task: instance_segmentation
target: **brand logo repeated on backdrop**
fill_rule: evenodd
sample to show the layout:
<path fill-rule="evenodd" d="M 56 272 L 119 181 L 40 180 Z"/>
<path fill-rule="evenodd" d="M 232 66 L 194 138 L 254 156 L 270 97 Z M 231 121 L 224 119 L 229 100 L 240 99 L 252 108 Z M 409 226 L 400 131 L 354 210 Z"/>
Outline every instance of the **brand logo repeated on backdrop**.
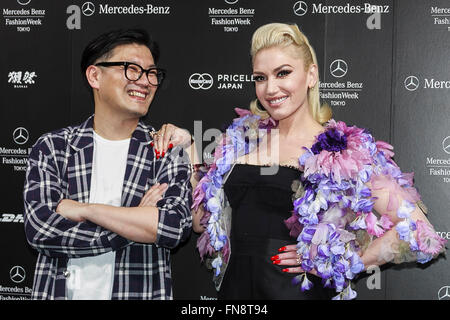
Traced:
<path fill-rule="evenodd" d="M 69 16 L 67 17 L 66 24 L 67 29 L 72 30 L 81 30 L 81 21 L 82 15 L 89 17 L 96 15 L 94 14 L 101 15 L 167 15 L 171 14 L 171 6 L 157 6 L 150 3 L 143 4 L 139 3 L 138 5 L 134 4 L 127 4 L 122 6 L 118 6 L 102 3 L 100 3 L 96 6 L 93 2 L 87 1 L 82 4 L 81 7 L 78 5 L 71 5 L 67 7 L 66 12 Z"/>
<path fill-rule="evenodd" d="M 0 217 L 0 222 L 3 223 L 24 223 L 24 218 L 23 214 L 18 214 L 6 213 L 2 213 Z"/>
<path fill-rule="evenodd" d="M 208 7 L 208 15 L 210 19 L 211 26 L 216 26 L 223 27 L 223 32 L 238 32 L 240 27 L 251 26 L 255 13 L 255 8 L 249 8 L 237 7 L 233 6 L 228 8 L 220 8 Z M 225 0 L 225 4 L 233 5 L 238 3 L 238 0 Z"/>
<path fill-rule="evenodd" d="M 303 17 L 309 12 L 313 14 L 371 14 L 367 20 L 366 25 L 369 30 L 381 29 L 381 14 L 385 14 L 390 12 L 390 5 L 373 5 L 369 3 L 364 3 L 357 5 L 355 5 L 348 3 L 344 5 L 325 5 L 322 3 L 313 3 L 309 5 L 304 1 L 296 1 L 293 6 L 293 12 L 296 16 Z"/>
<path fill-rule="evenodd" d="M 1 165 L 11 165 L 14 171 L 22 172 L 26 171 L 28 160 L 29 153 L 31 150 L 31 148 L 26 149 L 24 148 L 12 148 L 0 147 L 0 157 L 2 158 Z M 12 133 L 12 139 L 17 145 L 22 146 L 28 142 L 30 137 L 29 132 L 26 128 L 22 127 L 15 128 Z"/>
<path fill-rule="evenodd" d="M 450 183 L 450 158 L 445 158 L 433 155 L 426 156 L 426 166 L 425 166 L 428 170 L 428 174 L 430 177 L 433 176 L 442 177 L 444 183 Z M 450 135 L 442 139 L 442 147 L 443 153 L 439 154 L 450 154 Z"/>
<path fill-rule="evenodd" d="M 430 14 L 432 18 L 433 22 L 434 25 L 438 25 L 443 27 L 447 29 L 446 30 L 450 31 L 450 7 L 441 7 L 435 6 L 430 8 Z"/>
<path fill-rule="evenodd" d="M 346 106 L 348 100 L 359 100 L 359 96 L 362 92 L 363 88 L 363 82 L 355 82 L 349 81 L 343 82 L 337 81 L 335 82 L 320 82 L 319 85 L 320 91 L 320 95 L 321 99 L 325 99 L 329 101 L 330 105 L 334 107 L 341 106 Z M 349 65 L 345 60 L 341 59 L 336 59 L 331 62 L 329 69 L 330 73 L 334 78 L 339 79 L 344 78 L 347 74 L 349 70 Z"/>
<path fill-rule="evenodd" d="M 211 88 L 213 84 L 213 80 L 212 76 L 208 73 L 202 73 L 204 74 L 196 73 L 195 73 L 190 76 L 189 81 L 188 81 L 191 88 L 195 90 L 201 89 L 206 90 Z"/>
<path fill-rule="evenodd" d="M 303 16 L 308 13 L 315 14 L 359 14 L 363 13 L 367 14 L 374 13 L 390 13 L 390 5 L 373 5 L 369 3 L 364 3 L 355 5 L 349 3 L 337 5 L 326 5 L 322 3 L 313 3 L 309 5 L 304 1 L 296 1 L 293 6 L 293 11 L 295 15 L 299 16 Z"/>
<path fill-rule="evenodd" d="M 221 90 L 239 90 L 243 89 L 244 83 L 249 83 L 253 81 L 253 76 L 245 74 L 217 74 L 216 77 L 217 86 L 214 88 Z M 193 73 L 189 78 L 188 82 L 190 87 L 195 90 L 201 89 L 206 90 L 211 89 L 214 83 L 214 77 L 209 73 Z"/>
<path fill-rule="evenodd" d="M 438 292 L 438 300 L 450 300 L 450 286 L 442 286 Z"/>
<path fill-rule="evenodd" d="M 31 8 L 27 6 L 31 3 L 31 0 L 17 0 L 17 3 L 23 7 L 19 8 L 2 8 L 3 18 L 4 18 L 5 26 L 13 28 L 18 32 L 30 32 L 33 28 L 38 27 L 43 25 L 44 19 L 47 11 L 43 9 Z"/>
<path fill-rule="evenodd" d="M 12 84 L 14 88 L 20 88 L 18 89 L 28 88 L 28 85 L 34 85 L 35 83 L 35 78 L 37 78 L 37 75 L 35 71 L 10 71 L 8 74 L 8 83 Z"/>
<path fill-rule="evenodd" d="M 24 281 L 26 277 L 26 273 L 23 267 L 19 266 L 15 266 L 11 268 L 10 273 L 10 279 L 15 283 L 20 283 Z"/>
<path fill-rule="evenodd" d="M 440 80 L 433 78 L 423 78 L 423 83 L 422 88 L 425 89 L 444 89 L 442 90 L 450 89 L 450 80 Z M 421 83 L 420 79 L 416 76 L 411 75 L 406 77 L 404 81 L 404 85 L 405 89 L 412 92 L 412 91 L 416 91 L 417 89 L 421 88 Z"/>
<path fill-rule="evenodd" d="M 22 283 L 26 280 L 26 273 L 25 268 L 19 265 L 14 265 L 9 271 L 9 280 L 15 284 L 14 286 L 6 286 L 0 285 L 0 300 L 29 300 L 31 297 L 32 289 Z"/>

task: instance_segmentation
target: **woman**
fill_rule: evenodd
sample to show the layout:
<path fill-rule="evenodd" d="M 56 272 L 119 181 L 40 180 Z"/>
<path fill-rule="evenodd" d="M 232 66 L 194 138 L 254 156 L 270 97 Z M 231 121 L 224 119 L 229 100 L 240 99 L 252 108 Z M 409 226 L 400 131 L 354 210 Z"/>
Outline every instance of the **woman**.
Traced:
<path fill-rule="evenodd" d="M 323 287 L 334 288 L 338 294 L 333 299 L 353 299 L 357 294 L 351 289 L 351 280 L 369 266 L 415 260 L 424 263 L 435 257 L 444 250 L 444 240 L 437 236 L 424 214 L 426 210 L 412 184 L 412 174 L 403 174 L 392 159 L 392 147 L 386 143 L 374 140 L 367 131 L 332 120 L 328 106 L 321 106 L 319 100 L 317 60 L 313 49 L 296 25 L 273 23 L 261 27 L 253 34 L 251 52 L 257 100 L 251 103 L 250 111 L 237 110 L 240 115 L 222 136 L 215 152 L 214 162 L 194 190 L 193 230 L 202 232 L 197 245 L 202 257 L 208 257 L 208 264 L 215 270 L 214 279 L 221 299 L 324 299 L 330 297 L 331 291 Z M 165 125 L 160 132 L 165 137 L 158 140 L 155 146 L 159 153 L 171 142 L 188 139 L 175 126 Z M 290 284 L 293 273 L 295 283 L 301 283 L 301 291 Z M 297 238 L 297 244 L 292 246 L 292 236 Z M 279 169 L 269 174 L 271 168 Z"/>

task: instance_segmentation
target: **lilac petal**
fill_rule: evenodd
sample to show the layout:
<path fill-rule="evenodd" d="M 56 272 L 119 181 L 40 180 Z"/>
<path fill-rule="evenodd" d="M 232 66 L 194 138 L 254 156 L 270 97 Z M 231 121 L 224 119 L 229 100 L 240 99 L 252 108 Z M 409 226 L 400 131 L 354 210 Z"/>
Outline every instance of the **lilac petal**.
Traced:
<path fill-rule="evenodd" d="M 302 281 L 301 288 L 301 292 L 306 291 L 312 288 L 313 287 L 313 283 L 308 279 L 306 273 L 304 275 L 303 283 Z"/>

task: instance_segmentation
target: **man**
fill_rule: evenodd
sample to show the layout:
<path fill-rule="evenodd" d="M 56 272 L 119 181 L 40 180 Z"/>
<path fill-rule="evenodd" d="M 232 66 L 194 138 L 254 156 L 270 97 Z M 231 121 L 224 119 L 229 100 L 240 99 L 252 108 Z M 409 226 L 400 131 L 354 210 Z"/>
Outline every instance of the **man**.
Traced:
<path fill-rule="evenodd" d="M 24 190 L 25 218 L 25 229 L 27 240 L 39 253 L 34 280 L 32 298 L 37 299 L 169 299 L 173 298 L 170 263 L 170 250 L 189 237 L 192 224 L 190 209 L 192 201 L 190 179 L 189 158 L 177 148 L 164 155 L 155 154 L 151 146 L 153 129 L 139 120 L 145 115 L 164 76 L 164 71 L 156 67 L 159 49 L 144 30 L 131 29 L 109 32 L 93 40 L 84 50 L 81 63 L 82 71 L 93 93 L 95 113 L 81 125 L 61 129 L 44 135 L 38 139 L 30 154 Z"/>

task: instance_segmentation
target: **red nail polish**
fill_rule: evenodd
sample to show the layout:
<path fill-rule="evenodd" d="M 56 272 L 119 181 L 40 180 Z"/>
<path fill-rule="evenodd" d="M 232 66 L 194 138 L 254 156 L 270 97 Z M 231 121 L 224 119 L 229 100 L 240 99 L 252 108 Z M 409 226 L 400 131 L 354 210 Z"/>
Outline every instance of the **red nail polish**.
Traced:
<path fill-rule="evenodd" d="M 160 159 L 158 158 L 160 157 L 157 153 L 156 158 L 156 159 Z"/>
<path fill-rule="evenodd" d="M 161 155 L 161 157 L 164 157 L 165 154 L 164 150 Z"/>
<path fill-rule="evenodd" d="M 173 144 L 171 142 L 168 147 L 168 149 L 169 149 L 173 148 Z"/>
<path fill-rule="evenodd" d="M 159 151 L 155 149 L 156 154 L 159 155 L 161 153 Z"/>
<path fill-rule="evenodd" d="M 271 258 L 272 261 L 277 260 L 279 260 L 279 256 L 277 255 L 273 256 Z"/>
<path fill-rule="evenodd" d="M 287 248 L 284 246 L 278 249 L 279 252 L 284 252 Z"/>
<path fill-rule="evenodd" d="M 277 265 L 281 263 L 281 260 L 276 260 L 272 262 L 274 263 L 272 264 L 277 264 Z"/>
<path fill-rule="evenodd" d="M 290 270 L 287 268 L 281 270 L 284 272 L 288 272 Z"/>
<path fill-rule="evenodd" d="M 154 145 L 153 141 L 151 141 L 150 144 L 151 147 L 155 146 Z"/>

